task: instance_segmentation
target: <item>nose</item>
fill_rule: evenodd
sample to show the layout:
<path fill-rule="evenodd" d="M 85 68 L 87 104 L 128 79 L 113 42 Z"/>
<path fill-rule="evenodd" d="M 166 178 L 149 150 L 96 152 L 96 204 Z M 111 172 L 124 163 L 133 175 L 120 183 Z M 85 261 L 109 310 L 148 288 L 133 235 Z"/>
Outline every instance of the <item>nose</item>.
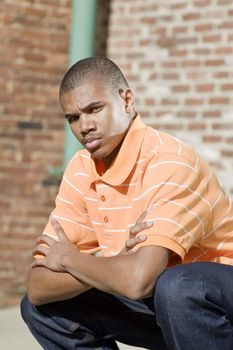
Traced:
<path fill-rule="evenodd" d="M 79 126 L 80 132 L 83 136 L 91 131 L 96 130 L 96 127 L 94 122 L 90 116 L 90 115 L 85 114 L 81 114 L 79 118 Z"/>

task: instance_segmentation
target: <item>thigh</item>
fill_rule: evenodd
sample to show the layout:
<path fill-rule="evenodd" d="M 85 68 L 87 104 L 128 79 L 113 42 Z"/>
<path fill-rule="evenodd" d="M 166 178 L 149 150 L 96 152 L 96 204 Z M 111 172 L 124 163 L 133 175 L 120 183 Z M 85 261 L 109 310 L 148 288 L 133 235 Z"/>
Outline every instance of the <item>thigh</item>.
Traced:
<path fill-rule="evenodd" d="M 172 288 L 173 282 L 179 280 L 180 277 L 185 275 L 190 277 L 193 281 L 193 284 L 195 284 L 196 280 L 202 278 L 203 282 L 207 282 L 204 284 L 209 285 L 213 288 L 213 287 L 219 291 L 223 297 L 224 303 L 223 307 L 227 312 L 232 323 L 233 320 L 233 266 L 218 263 L 208 262 L 197 262 L 193 263 L 179 265 L 169 268 L 165 271 L 166 277 L 165 275 L 165 280 L 170 280 L 171 282 L 170 288 Z"/>
<path fill-rule="evenodd" d="M 160 276 L 156 282 L 155 295 L 155 311 L 165 339 L 170 349 L 197 349 L 201 350 L 212 349 L 233 349 L 233 267 L 217 263 L 204 262 L 179 265 L 166 269 Z"/>
<path fill-rule="evenodd" d="M 95 289 L 92 289 L 74 298 L 65 301 L 48 304 L 38 307 L 39 311 L 56 320 L 56 322 L 64 324 L 64 322 L 68 322 L 70 328 L 72 324 L 73 331 L 77 328 L 84 327 L 92 332 L 98 339 L 106 339 L 111 338 L 132 345 L 144 347 L 150 349 L 167 350 L 160 329 L 156 323 L 154 311 L 149 305 L 151 304 L 149 299 L 144 301 L 135 301 L 127 298 L 105 293 Z"/>

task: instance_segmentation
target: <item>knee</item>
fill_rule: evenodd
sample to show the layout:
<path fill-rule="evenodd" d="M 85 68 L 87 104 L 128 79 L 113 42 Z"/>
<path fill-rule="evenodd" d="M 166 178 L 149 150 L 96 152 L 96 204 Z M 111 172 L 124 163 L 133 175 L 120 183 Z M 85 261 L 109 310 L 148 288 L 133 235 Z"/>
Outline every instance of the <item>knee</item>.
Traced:
<path fill-rule="evenodd" d="M 30 302 L 27 296 L 28 295 L 25 295 L 22 300 L 20 304 L 20 309 L 21 315 L 25 323 L 30 323 L 30 321 L 33 317 L 34 312 L 35 314 L 35 309 L 33 305 Z"/>
<path fill-rule="evenodd" d="M 172 310 L 179 309 L 181 312 L 181 309 L 185 308 L 187 309 L 190 304 L 190 300 L 194 301 L 201 297 L 199 292 L 204 289 L 202 288 L 203 282 L 203 278 L 202 274 L 198 271 L 188 271 L 188 267 L 184 265 L 178 265 L 180 266 L 173 267 L 166 270 L 161 274 L 157 281 L 155 291 L 155 306 L 156 310 L 162 307 L 170 310 L 170 313 Z"/>

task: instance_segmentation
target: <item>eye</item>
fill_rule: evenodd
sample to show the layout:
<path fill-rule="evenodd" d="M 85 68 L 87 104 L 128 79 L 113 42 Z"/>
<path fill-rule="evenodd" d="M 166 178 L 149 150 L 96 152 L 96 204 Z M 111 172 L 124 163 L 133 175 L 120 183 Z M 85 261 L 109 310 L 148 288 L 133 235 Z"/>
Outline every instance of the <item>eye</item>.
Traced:
<path fill-rule="evenodd" d="M 74 122 L 75 122 L 79 120 L 79 115 L 72 115 L 67 118 L 67 119 L 70 125 L 71 124 Z"/>
<path fill-rule="evenodd" d="M 102 108 L 104 106 L 100 105 L 98 106 L 94 106 L 90 109 L 89 113 L 95 113 L 99 112 Z"/>

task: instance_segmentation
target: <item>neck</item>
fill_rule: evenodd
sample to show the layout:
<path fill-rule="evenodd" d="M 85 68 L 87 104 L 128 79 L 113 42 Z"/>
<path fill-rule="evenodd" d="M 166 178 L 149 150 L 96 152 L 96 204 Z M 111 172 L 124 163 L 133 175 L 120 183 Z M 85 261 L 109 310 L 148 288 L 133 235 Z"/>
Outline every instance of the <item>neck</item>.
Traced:
<path fill-rule="evenodd" d="M 118 154 L 120 150 L 122 144 L 127 134 L 137 115 L 137 114 L 134 110 L 134 112 L 133 116 L 132 116 L 127 129 L 123 138 L 119 145 L 114 149 L 110 155 L 109 155 L 104 159 L 103 160 L 105 164 L 107 169 L 109 168 L 114 161 Z"/>

